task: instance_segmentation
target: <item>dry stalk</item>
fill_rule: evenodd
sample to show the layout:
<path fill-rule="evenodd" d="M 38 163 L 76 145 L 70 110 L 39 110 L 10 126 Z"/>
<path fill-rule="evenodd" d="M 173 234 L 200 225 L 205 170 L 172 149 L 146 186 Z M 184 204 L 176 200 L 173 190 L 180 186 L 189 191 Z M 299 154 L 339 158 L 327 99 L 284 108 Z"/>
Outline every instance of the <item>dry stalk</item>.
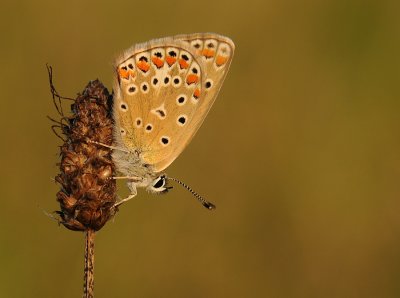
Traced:
<path fill-rule="evenodd" d="M 112 97 L 99 80 L 89 82 L 84 90 L 76 99 L 64 98 L 57 93 L 52 82 L 52 69 L 48 66 L 50 85 L 54 103 L 61 118 L 60 120 L 51 119 L 54 123 L 52 130 L 63 140 L 63 144 L 60 148 L 60 172 L 55 179 L 61 188 L 57 195 L 57 200 L 60 204 L 61 210 L 56 212 L 59 216 L 59 222 L 72 231 L 85 231 L 84 298 L 93 297 L 94 275 L 94 242 L 95 232 L 101 229 L 109 219 L 113 217 L 117 210 L 114 206 L 116 202 L 116 183 L 114 179 L 110 179 L 114 174 L 115 168 L 111 158 L 111 150 L 106 147 L 92 143 L 91 141 L 111 145 L 113 141 L 112 135 L 113 123 L 111 113 Z M 61 103 L 63 99 L 72 100 L 71 115 L 65 117 Z"/>

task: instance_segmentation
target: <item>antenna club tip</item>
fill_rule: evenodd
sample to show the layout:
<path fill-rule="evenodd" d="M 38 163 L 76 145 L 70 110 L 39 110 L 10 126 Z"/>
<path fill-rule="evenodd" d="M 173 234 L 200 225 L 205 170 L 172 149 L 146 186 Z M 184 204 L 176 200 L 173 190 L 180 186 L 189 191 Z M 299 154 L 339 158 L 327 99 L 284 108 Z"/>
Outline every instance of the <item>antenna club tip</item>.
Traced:
<path fill-rule="evenodd" d="M 196 192 L 190 187 L 181 181 L 175 178 L 169 177 L 167 177 L 165 178 L 176 182 L 182 186 L 186 189 L 196 198 L 201 202 L 203 206 L 209 210 L 215 210 L 216 208 L 217 207 L 213 204 L 207 201 L 203 198 Z"/>
<path fill-rule="evenodd" d="M 216 209 L 216 206 L 213 204 L 209 202 L 203 204 L 207 209 L 211 211 Z"/>

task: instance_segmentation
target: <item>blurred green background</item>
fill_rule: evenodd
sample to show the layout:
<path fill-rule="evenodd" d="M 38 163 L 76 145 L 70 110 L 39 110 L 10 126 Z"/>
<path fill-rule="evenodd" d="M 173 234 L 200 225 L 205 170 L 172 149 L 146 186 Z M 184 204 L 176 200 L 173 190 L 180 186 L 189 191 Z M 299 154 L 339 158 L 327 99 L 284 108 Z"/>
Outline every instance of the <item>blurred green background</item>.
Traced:
<path fill-rule="evenodd" d="M 1 61 L 0 80 L 3 94 L 1 100 L 1 194 L 0 297 L 80 297 L 82 291 L 84 234 L 67 230 L 43 214 L 42 209 L 50 212 L 59 209 L 54 197 L 59 188 L 52 180 L 57 173 L 59 139 L 53 135 L 46 115 L 57 116 L 52 103 L 45 64 L 50 63 L 54 68 L 54 82 L 61 95 L 73 97 L 84 88 L 89 80 L 99 78 L 111 90 L 113 57 L 133 44 L 154 38 L 193 32 L 216 32 L 231 37 L 236 45 L 235 57 L 219 98 L 192 143 L 167 171 L 170 176 L 180 178 L 218 206 L 216 212 L 210 214 L 186 191 L 176 186 L 167 196 L 151 196 L 142 191 L 136 199 L 123 206 L 117 216 L 96 235 L 95 294 L 100 297 L 400 297 L 400 182 L 400 106 L 399 101 L 400 5 L 398 1 L 329 0 L 325 1 L 266 0 L 228 1 L 3 1 L 1 5 Z M 127 192 L 123 184 L 119 193 L 123 197 Z"/>

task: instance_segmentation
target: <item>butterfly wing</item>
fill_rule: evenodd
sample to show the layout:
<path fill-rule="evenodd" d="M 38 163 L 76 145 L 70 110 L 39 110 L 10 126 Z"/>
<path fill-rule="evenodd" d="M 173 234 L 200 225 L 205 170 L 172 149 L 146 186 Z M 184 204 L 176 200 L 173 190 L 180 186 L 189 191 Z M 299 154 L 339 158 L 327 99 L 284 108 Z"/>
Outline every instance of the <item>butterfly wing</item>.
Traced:
<path fill-rule="evenodd" d="M 151 41 L 147 43 L 137 45 L 125 52 L 116 62 L 117 77 L 114 90 L 114 116 L 116 124 L 115 138 L 118 145 L 139 153 L 144 162 L 152 165 L 156 172 L 163 171 L 182 152 L 200 126 L 216 97 L 224 79 L 233 55 L 234 44 L 227 38 L 213 34 L 197 34 L 193 35 L 184 35 Z"/>
<path fill-rule="evenodd" d="M 189 45 L 202 68 L 202 83 L 199 87 L 200 95 L 199 103 L 193 117 L 188 125 L 187 130 L 190 131 L 181 138 L 182 146 L 181 151 L 176 151 L 171 162 L 178 156 L 191 140 L 203 122 L 210 109 L 219 93 L 228 71 L 232 60 L 235 48 L 233 41 L 227 37 L 212 33 L 197 33 L 188 35 L 178 35 L 174 39 L 182 40 Z"/>

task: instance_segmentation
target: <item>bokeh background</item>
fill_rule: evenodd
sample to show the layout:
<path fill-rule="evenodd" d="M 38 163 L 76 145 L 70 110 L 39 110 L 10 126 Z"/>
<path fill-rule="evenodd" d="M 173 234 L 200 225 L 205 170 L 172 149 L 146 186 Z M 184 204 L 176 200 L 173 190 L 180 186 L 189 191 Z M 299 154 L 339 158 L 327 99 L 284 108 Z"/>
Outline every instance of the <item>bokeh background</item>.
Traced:
<path fill-rule="evenodd" d="M 168 170 L 168 174 L 183 180 L 218 206 L 216 212 L 210 213 L 198 204 L 187 191 L 177 187 L 166 196 L 151 196 L 142 191 L 136 199 L 123 206 L 117 216 L 96 235 L 95 294 L 100 297 L 400 297 L 400 132 L 399 101 L 400 5 L 398 1 L 339 0 L 313 1 L 279 0 L 215 1 L 44 1 L 3 1 L 1 5 L 0 32 L 1 136 L 0 297 L 80 297 L 82 292 L 84 234 L 67 230 L 43 214 L 59 209 L 54 197 L 59 187 L 51 180 L 57 173 L 59 139 L 52 132 L 46 115 L 57 116 L 52 103 L 45 64 L 50 63 L 54 69 L 54 82 L 61 95 L 73 97 L 84 88 L 88 81 L 97 78 L 112 89 L 112 57 L 134 44 L 154 38 L 192 32 L 216 32 L 231 37 L 236 43 L 235 57 L 219 98 L 192 143 Z M 121 184 L 120 196 L 128 192 Z"/>

